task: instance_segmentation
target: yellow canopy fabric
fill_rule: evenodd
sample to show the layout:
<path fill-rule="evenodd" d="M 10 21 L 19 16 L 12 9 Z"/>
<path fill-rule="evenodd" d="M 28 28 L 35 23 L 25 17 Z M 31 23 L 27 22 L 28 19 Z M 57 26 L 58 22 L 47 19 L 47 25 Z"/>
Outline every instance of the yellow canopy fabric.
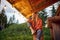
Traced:
<path fill-rule="evenodd" d="M 9 2 L 20 12 L 27 18 L 29 18 L 32 14 L 32 9 L 28 1 L 26 0 L 6 0 Z"/>

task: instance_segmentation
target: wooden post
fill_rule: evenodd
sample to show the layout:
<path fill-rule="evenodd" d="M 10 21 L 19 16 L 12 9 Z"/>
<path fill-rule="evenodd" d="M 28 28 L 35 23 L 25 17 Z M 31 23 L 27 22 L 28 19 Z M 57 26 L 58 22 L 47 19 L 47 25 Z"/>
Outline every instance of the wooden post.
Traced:
<path fill-rule="evenodd" d="M 51 38 L 53 38 L 50 40 L 60 40 L 60 4 L 57 10 L 56 15 L 53 17 L 48 18 L 48 25 L 50 29 Z"/>
<path fill-rule="evenodd" d="M 55 40 L 60 40 L 60 25 L 56 23 L 53 23 L 52 25 L 53 27 L 53 31 L 52 29 L 53 32 L 54 37 L 53 35 L 54 39 Z"/>

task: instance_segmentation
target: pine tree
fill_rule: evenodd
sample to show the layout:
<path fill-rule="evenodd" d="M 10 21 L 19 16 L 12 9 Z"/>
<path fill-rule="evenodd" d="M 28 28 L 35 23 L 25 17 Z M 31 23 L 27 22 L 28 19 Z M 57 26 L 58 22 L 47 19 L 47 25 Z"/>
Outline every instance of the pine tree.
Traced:
<path fill-rule="evenodd" d="M 8 24 L 11 24 L 15 23 L 15 15 L 12 15 L 14 16 L 10 17 Z"/>
<path fill-rule="evenodd" d="M 3 8 L 0 14 L 0 25 L 2 29 L 7 27 L 7 16 L 5 14 L 5 10 Z"/>
<path fill-rule="evenodd" d="M 12 24 L 13 22 L 13 20 L 11 16 L 8 23 L 8 24 Z"/>
<path fill-rule="evenodd" d="M 53 6 L 51 11 L 52 13 L 52 17 L 55 16 L 56 11 L 54 5 Z"/>
<path fill-rule="evenodd" d="M 44 26 L 45 24 L 45 20 L 46 22 L 47 16 L 48 16 L 46 11 L 44 9 L 43 11 L 39 13 L 40 18 L 42 18 L 43 24 Z"/>

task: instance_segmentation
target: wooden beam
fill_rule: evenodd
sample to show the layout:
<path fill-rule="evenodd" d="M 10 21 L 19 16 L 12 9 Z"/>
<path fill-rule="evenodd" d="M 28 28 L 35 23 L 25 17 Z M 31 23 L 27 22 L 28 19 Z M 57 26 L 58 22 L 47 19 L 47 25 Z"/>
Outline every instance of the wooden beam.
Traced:
<path fill-rule="evenodd" d="M 51 5 L 59 1 L 60 0 L 29 0 L 29 2 L 33 10 L 33 12 L 37 12 L 42 10 Z"/>

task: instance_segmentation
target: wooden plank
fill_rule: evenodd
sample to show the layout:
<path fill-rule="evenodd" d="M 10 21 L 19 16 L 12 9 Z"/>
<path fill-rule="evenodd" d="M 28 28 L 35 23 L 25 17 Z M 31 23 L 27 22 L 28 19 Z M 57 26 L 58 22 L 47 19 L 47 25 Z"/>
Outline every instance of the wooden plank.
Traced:
<path fill-rule="evenodd" d="M 32 9 L 28 1 L 24 0 L 6 0 L 11 3 L 13 7 L 15 7 L 20 13 L 21 11 L 21 14 L 27 18 L 29 18 L 32 14 L 32 10 L 31 12 Z"/>
<path fill-rule="evenodd" d="M 22 13 L 20 14 L 22 14 L 27 18 L 29 18 L 32 14 L 32 13 L 40 11 L 53 4 L 57 2 L 58 1 L 60 0 L 6 0 L 9 2 L 20 12 Z"/>
<path fill-rule="evenodd" d="M 56 12 L 56 15 L 54 16 L 59 16 L 60 14 L 60 4 Z"/>
<path fill-rule="evenodd" d="M 58 1 L 60 0 L 29 0 L 29 2 L 33 10 L 33 12 L 37 12 L 42 10 L 51 5 L 57 2 Z"/>
<path fill-rule="evenodd" d="M 52 24 L 53 28 L 54 40 L 60 40 L 60 24 L 54 23 Z"/>

